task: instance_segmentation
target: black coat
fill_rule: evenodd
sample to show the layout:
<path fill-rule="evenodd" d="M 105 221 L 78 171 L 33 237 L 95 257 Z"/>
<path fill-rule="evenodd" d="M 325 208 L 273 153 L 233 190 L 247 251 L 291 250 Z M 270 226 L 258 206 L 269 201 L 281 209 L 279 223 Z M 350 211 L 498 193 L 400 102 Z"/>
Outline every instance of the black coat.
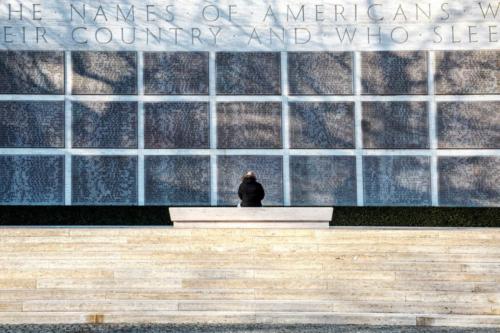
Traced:
<path fill-rule="evenodd" d="M 262 207 L 261 201 L 265 198 L 265 193 L 262 185 L 255 180 L 251 179 L 245 179 L 240 185 L 238 191 L 238 195 L 241 200 L 241 207 Z"/>

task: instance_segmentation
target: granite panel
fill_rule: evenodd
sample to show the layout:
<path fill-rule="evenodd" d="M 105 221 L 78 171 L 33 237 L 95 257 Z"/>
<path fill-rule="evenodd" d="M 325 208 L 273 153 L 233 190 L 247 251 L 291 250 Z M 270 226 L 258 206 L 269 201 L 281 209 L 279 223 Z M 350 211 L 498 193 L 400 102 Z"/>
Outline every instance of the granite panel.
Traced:
<path fill-rule="evenodd" d="M 145 161 L 145 181 L 146 185 L 145 192 L 146 204 L 151 205 L 178 205 L 182 206 L 201 205 L 210 205 L 210 156 L 146 156 Z"/>
<path fill-rule="evenodd" d="M 5 148 L 64 148 L 64 125 L 65 121 L 64 102 L 26 101 L 18 101 L 14 102 L 0 102 L 0 147 Z"/>
<path fill-rule="evenodd" d="M 173 95 L 188 95 L 193 94 L 204 95 L 208 95 L 209 79 L 209 66 L 208 64 L 209 52 L 168 52 L 152 53 L 148 52 L 144 54 L 144 87 L 146 94 Z"/>
<path fill-rule="evenodd" d="M 281 72 L 281 57 L 279 52 L 223 52 L 216 55 L 217 89 L 217 94 L 224 95 L 277 95 L 281 94 Z"/>
<path fill-rule="evenodd" d="M 269 102 L 237 102 L 235 103 L 217 103 L 217 136 L 218 148 L 247 149 L 282 148 L 281 129 L 281 103 Z"/>
<path fill-rule="evenodd" d="M 439 179 L 439 204 L 442 206 L 455 206 L 478 207 L 486 206 L 495 207 L 500 207 L 500 156 L 484 156 L 482 157 L 439 157 L 438 161 Z"/>
<path fill-rule="evenodd" d="M 444 103 L 438 103 L 438 111 L 437 124 L 439 148 L 453 148 L 500 149 L 500 102 L 448 102 Z"/>
<path fill-rule="evenodd" d="M 137 163 L 138 161 L 136 156 L 72 156 L 72 202 L 76 205 L 137 205 Z"/>
<path fill-rule="evenodd" d="M 73 124 L 73 147 L 78 148 L 138 148 L 137 127 L 137 102 L 79 102 L 72 104 Z"/>
<path fill-rule="evenodd" d="M 288 68 L 289 90 L 290 95 L 353 95 L 353 86 L 352 53 L 346 52 L 342 53 L 332 52 L 290 52 L 288 55 Z"/>
<path fill-rule="evenodd" d="M 477 51 L 439 51 L 435 53 L 436 63 L 435 83 L 436 87 L 436 93 L 441 95 L 454 94 L 460 95 L 475 94 L 496 94 L 500 93 L 500 50 L 479 50 Z"/>
<path fill-rule="evenodd" d="M 137 54 L 134 52 L 96 52 L 76 51 L 72 53 L 72 63 L 73 79 L 72 94 L 102 95 L 113 94 L 121 95 L 132 94 L 137 94 Z"/>
<path fill-rule="evenodd" d="M 169 102 L 165 103 L 145 103 L 145 147 L 154 149 L 195 148 L 209 148 L 210 144 L 209 140 L 209 104 L 202 102 Z"/>
<path fill-rule="evenodd" d="M 64 205 L 64 156 L 12 155 L 4 155 L 0 157 L 0 190 L 0 204 L 13 205 Z"/>
<path fill-rule="evenodd" d="M 423 156 L 363 156 L 363 163 L 364 191 L 364 204 L 370 206 L 427 206 L 431 204 L 430 158 Z"/>
<path fill-rule="evenodd" d="M 0 51 L 0 94 L 64 94 L 64 52 L 38 51 Z"/>
<path fill-rule="evenodd" d="M 367 102 L 362 104 L 362 118 L 363 142 L 364 148 L 379 149 L 420 149 L 429 148 L 428 110 L 426 102 Z"/>
<path fill-rule="evenodd" d="M 217 172 L 218 176 L 218 205 L 227 206 L 236 206 L 239 201 L 237 191 L 241 182 L 241 178 L 247 171 L 252 170 L 256 172 L 258 180 L 263 186 L 266 194 L 262 204 L 265 206 L 279 206 L 283 205 L 283 161 L 281 156 L 218 156 L 217 161 L 218 168 Z"/>
<path fill-rule="evenodd" d="M 291 148 L 304 149 L 346 149 L 355 148 L 354 129 L 354 103 L 305 102 L 289 103 L 290 134 Z"/>
<path fill-rule="evenodd" d="M 382 52 L 366 52 L 362 53 L 362 93 L 366 95 L 412 95 L 427 94 L 427 59 L 426 52 L 422 51 L 401 51 L 396 52 L 390 51 L 384 51 Z"/>
<path fill-rule="evenodd" d="M 290 156 L 290 163 L 291 185 L 291 201 L 292 205 L 301 206 L 320 206 L 349 205 L 353 206 L 357 204 L 356 179 L 356 159 L 352 156 Z"/>

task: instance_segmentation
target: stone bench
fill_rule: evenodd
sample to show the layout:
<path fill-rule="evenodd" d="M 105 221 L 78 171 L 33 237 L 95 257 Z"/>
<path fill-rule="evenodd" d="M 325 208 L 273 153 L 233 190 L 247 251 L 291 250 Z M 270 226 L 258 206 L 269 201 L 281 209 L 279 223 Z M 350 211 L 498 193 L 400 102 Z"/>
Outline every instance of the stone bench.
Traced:
<path fill-rule="evenodd" d="M 206 208 L 184 207 L 182 208 L 169 208 L 170 216 L 175 228 L 283 228 L 328 228 L 333 215 L 333 208 L 289 207 L 238 208 L 234 207 L 214 207 Z"/>

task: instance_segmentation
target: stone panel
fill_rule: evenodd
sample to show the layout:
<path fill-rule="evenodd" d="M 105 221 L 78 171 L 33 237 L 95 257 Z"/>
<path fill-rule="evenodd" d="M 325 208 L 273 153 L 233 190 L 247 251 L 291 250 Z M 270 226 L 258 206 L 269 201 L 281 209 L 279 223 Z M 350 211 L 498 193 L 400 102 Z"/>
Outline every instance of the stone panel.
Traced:
<path fill-rule="evenodd" d="M 289 89 L 290 95 L 353 95 L 352 53 L 346 52 L 342 53 L 330 52 L 290 52 L 288 55 L 288 67 Z"/>
<path fill-rule="evenodd" d="M 218 148 L 237 149 L 282 148 L 281 129 L 281 103 L 269 102 L 242 102 L 240 103 L 217 103 L 217 136 Z"/>
<path fill-rule="evenodd" d="M 458 149 L 462 148 L 491 149 L 500 149 L 500 102 L 448 102 L 444 103 L 438 103 L 438 115 L 437 122 L 439 147 L 444 149 L 453 148 Z"/>
<path fill-rule="evenodd" d="M 72 93 L 79 95 L 83 94 L 94 95 L 104 95 L 109 94 L 124 95 L 137 93 L 137 56 L 136 52 L 88 52 L 76 51 L 72 53 L 72 60 L 73 82 Z"/>
<path fill-rule="evenodd" d="M 201 102 L 169 102 L 165 103 L 145 103 L 145 147 L 154 149 L 209 148 L 209 104 Z"/>
<path fill-rule="evenodd" d="M 438 161 L 439 177 L 439 204 L 442 206 L 470 206 L 474 207 L 489 206 L 500 207 L 500 157 L 485 156 L 483 157 L 440 157 Z"/>
<path fill-rule="evenodd" d="M 291 184 L 291 201 L 292 205 L 303 206 L 322 206 L 345 205 L 355 206 L 357 203 L 356 180 L 356 161 L 354 156 L 290 156 L 290 162 Z"/>
<path fill-rule="evenodd" d="M 209 52 L 161 52 L 157 53 L 147 52 L 144 55 L 144 83 L 145 94 L 170 95 L 208 95 L 209 79 L 209 66 L 208 64 Z"/>
<path fill-rule="evenodd" d="M 64 102 L 26 101 L 20 101 L 18 102 L 0 102 L 0 147 L 5 148 L 64 148 L 64 124 L 65 120 L 64 107 Z"/>
<path fill-rule="evenodd" d="M 137 129 L 137 102 L 79 102 L 72 104 L 73 124 L 73 147 L 78 148 L 138 148 Z"/>
<path fill-rule="evenodd" d="M 146 204 L 151 205 L 178 205 L 182 206 L 201 205 L 210 205 L 210 156 L 146 156 L 145 161 L 145 180 L 146 186 L 145 190 Z"/>
<path fill-rule="evenodd" d="M 440 51 L 435 53 L 436 61 L 436 70 L 435 77 L 436 93 L 441 95 L 454 94 L 458 95 L 477 94 L 496 94 L 500 93 L 500 51 L 496 50 L 482 50 L 480 51 Z"/>
<path fill-rule="evenodd" d="M 0 51 L 0 94 L 64 94 L 64 52 L 32 51 Z"/>
<path fill-rule="evenodd" d="M 362 53 L 362 92 L 366 95 L 410 95 L 427 94 L 427 59 L 426 52 L 422 51 L 407 51 L 399 52 L 386 51 L 382 52 L 366 52 Z"/>
<path fill-rule="evenodd" d="M 217 72 L 217 94 L 224 95 L 277 95 L 281 94 L 281 85 L 280 81 L 281 73 L 281 57 L 279 52 L 223 52 L 217 54 L 216 58 Z"/>
<path fill-rule="evenodd" d="M 364 156 L 363 161 L 364 193 L 364 203 L 368 206 L 427 206 L 431 204 L 430 158 L 422 156 Z"/>
<path fill-rule="evenodd" d="M 218 156 L 217 161 L 218 168 L 217 172 L 218 176 L 218 205 L 229 206 L 236 206 L 239 201 L 237 191 L 241 182 L 241 178 L 245 172 L 252 170 L 256 172 L 259 181 L 263 186 L 266 194 L 262 205 L 269 206 L 279 206 L 283 205 L 283 161 L 281 156 Z"/>
<path fill-rule="evenodd" d="M 290 103 L 289 108 L 291 148 L 302 149 L 346 149 L 355 148 L 354 129 L 354 103 L 303 102 Z"/>
<path fill-rule="evenodd" d="M 72 201 L 74 205 L 137 205 L 137 156 L 72 156 Z"/>
<path fill-rule="evenodd" d="M 0 190 L 0 203 L 8 205 L 64 205 L 64 156 L 48 156 L 20 155 L 16 156 L 10 155 L 4 155 L 0 157 Z"/>
<path fill-rule="evenodd" d="M 426 102 L 367 102 L 362 104 L 362 118 L 363 142 L 364 148 L 379 149 L 420 149 L 429 148 L 428 110 Z"/>

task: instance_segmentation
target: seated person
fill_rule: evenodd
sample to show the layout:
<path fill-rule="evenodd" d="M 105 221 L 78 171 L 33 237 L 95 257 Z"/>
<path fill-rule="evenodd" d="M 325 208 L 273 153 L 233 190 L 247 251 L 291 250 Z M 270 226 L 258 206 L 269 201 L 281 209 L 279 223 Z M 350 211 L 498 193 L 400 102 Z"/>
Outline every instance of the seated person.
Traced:
<path fill-rule="evenodd" d="M 242 178 L 242 182 L 239 187 L 238 191 L 238 195 L 241 200 L 240 207 L 262 207 L 261 201 L 265 198 L 265 193 L 263 187 L 257 180 L 256 173 L 252 171 L 248 171 Z"/>

